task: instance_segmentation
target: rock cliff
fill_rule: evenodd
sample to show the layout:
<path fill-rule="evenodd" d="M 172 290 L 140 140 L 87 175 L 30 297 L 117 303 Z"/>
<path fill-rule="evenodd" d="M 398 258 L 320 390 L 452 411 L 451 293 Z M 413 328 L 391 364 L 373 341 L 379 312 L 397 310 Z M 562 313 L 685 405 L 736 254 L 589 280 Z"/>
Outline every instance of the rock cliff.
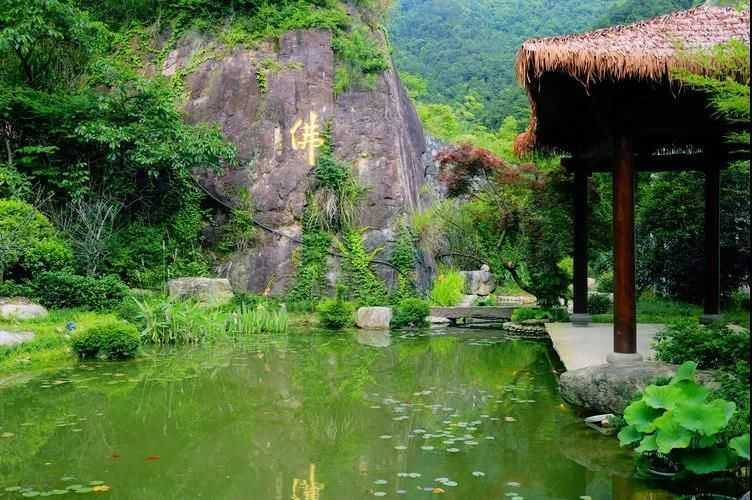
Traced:
<path fill-rule="evenodd" d="M 238 146 L 238 165 L 226 167 L 220 175 L 202 171 L 200 181 L 215 197 L 231 203 L 245 191 L 253 203 L 257 220 L 275 231 L 259 230 L 255 246 L 246 252 L 234 254 L 217 272 L 228 277 L 235 287 L 259 292 L 272 282 L 274 291 L 283 291 L 293 272 L 291 255 L 301 234 L 301 216 L 312 175 L 305 148 L 294 149 L 291 131 L 299 120 L 305 124 L 312 118 L 321 129 L 327 121 L 331 123 L 336 154 L 354 165 L 359 181 L 368 188 L 362 207 L 360 224 L 369 227 L 365 237 L 370 248 L 385 247 L 380 259 L 387 258 L 395 220 L 400 213 L 421 209 L 421 187 L 426 181 L 425 139 L 417 114 L 395 71 L 390 68 L 381 74 L 373 90 L 347 90 L 337 95 L 334 91 L 335 61 L 330 31 L 298 30 L 282 34 L 277 45 L 263 42 L 253 49 L 229 47 L 214 39 L 192 32 L 182 36 L 157 70 L 168 76 L 183 73 L 186 98 L 184 109 L 190 122 L 213 122 L 218 124 L 231 142 Z M 388 268 L 380 269 L 382 277 L 392 280 Z M 297 137 L 301 139 L 302 128 L 298 128 Z"/>

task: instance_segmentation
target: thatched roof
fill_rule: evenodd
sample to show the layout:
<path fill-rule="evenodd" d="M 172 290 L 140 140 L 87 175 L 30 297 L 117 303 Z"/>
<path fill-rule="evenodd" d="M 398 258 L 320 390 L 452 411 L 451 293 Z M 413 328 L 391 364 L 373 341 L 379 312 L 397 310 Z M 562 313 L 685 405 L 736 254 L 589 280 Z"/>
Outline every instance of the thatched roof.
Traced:
<path fill-rule="evenodd" d="M 533 113 L 529 130 L 518 138 L 517 150 L 528 150 L 535 145 L 536 109 L 536 96 L 542 78 L 545 74 L 555 73 L 564 75 L 589 88 L 601 82 L 640 81 L 656 84 L 670 83 L 670 73 L 673 67 L 686 65 L 686 57 L 680 57 L 688 51 L 710 48 L 736 39 L 750 44 L 750 12 L 729 7 L 702 6 L 690 10 L 677 12 L 628 25 L 613 27 L 580 34 L 533 39 L 524 43 L 517 54 L 516 71 L 518 80 L 526 89 L 531 97 Z"/>

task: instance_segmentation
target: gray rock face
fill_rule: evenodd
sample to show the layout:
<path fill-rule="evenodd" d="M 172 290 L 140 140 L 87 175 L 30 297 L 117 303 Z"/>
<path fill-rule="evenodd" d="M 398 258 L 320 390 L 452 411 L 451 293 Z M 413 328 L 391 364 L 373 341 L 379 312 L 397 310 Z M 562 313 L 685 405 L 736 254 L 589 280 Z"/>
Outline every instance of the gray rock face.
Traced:
<path fill-rule="evenodd" d="M 480 296 L 488 296 L 495 290 L 496 286 L 494 278 L 488 266 L 484 264 L 479 271 L 462 271 L 461 273 L 465 279 L 465 290 L 468 294 Z"/>
<path fill-rule="evenodd" d="M 11 319 L 22 320 L 47 317 L 48 311 L 42 305 L 31 303 L 18 303 L 9 302 L 0 304 L 0 318 L 5 319 Z"/>
<path fill-rule="evenodd" d="M 167 284 L 167 289 L 170 296 L 182 299 L 190 298 L 205 303 L 213 305 L 223 305 L 232 301 L 234 295 L 229 280 L 225 279 L 199 278 L 180 278 L 171 280 Z"/>
<path fill-rule="evenodd" d="M 168 76 L 187 66 L 195 56 L 205 60 L 186 77 L 185 86 L 189 96 L 184 108 L 189 123 L 207 122 L 218 124 L 230 141 L 238 146 L 239 165 L 226 167 L 220 176 L 209 172 L 197 172 L 203 186 L 219 199 L 233 206 L 240 192 L 248 193 L 254 206 L 256 219 L 274 230 L 276 234 L 259 229 L 256 247 L 236 254 L 217 271 L 228 277 L 235 287 L 261 292 L 270 282 L 274 292 L 282 291 L 292 275 L 291 253 L 299 245 L 285 236 L 299 238 L 306 193 L 312 182 L 312 167 L 308 164 L 306 151 L 293 148 L 291 130 L 298 120 L 308 121 L 314 112 L 319 128 L 331 122 L 336 155 L 353 164 L 359 181 L 368 188 L 362 207 L 360 224 L 369 228 L 365 235 L 368 248 L 387 247 L 381 259 L 388 258 L 395 220 L 401 212 L 418 209 L 421 205 L 421 186 L 425 183 L 426 171 L 424 158 L 425 140 L 417 114 L 395 71 L 391 68 L 381 75 L 373 91 L 348 90 L 336 96 L 333 91 L 335 62 L 330 31 L 298 30 L 281 35 L 278 50 L 270 43 L 263 43 L 253 49 L 228 47 L 215 40 L 193 33 L 184 36 L 169 54 L 161 71 Z M 390 281 L 396 279 L 389 268 L 377 268 Z M 431 258 L 425 257 L 425 268 L 432 268 Z M 423 271 L 419 276 L 424 282 L 430 277 Z"/>
<path fill-rule="evenodd" d="M 393 315 L 392 309 L 388 307 L 362 307 L 358 309 L 356 323 L 359 328 L 370 330 L 381 330 L 388 329 Z"/>
<path fill-rule="evenodd" d="M 611 413 L 622 415 L 625 407 L 629 404 L 636 392 L 643 390 L 650 382 L 659 377 L 673 377 L 676 373 L 676 366 L 666 363 L 654 361 L 646 361 L 592 366 L 562 373 L 559 382 L 560 392 L 563 399 L 571 404 L 602 413 Z M 709 387 L 718 387 L 719 382 L 713 372 L 702 370 L 698 370 L 695 375 L 697 381 Z"/>

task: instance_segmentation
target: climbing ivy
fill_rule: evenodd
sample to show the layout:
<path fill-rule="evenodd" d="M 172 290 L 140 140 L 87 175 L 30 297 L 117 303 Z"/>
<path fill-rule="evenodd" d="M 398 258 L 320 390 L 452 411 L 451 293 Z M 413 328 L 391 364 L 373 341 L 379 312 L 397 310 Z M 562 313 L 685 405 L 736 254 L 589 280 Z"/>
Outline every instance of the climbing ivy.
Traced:
<path fill-rule="evenodd" d="M 371 267 L 375 255 L 379 253 L 382 249 L 376 249 L 370 252 L 366 251 L 363 236 L 364 229 L 357 230 L 349 228 L 342 233 L 342 241 L 337 241 L 338 246 L 344 257 L 342 268 L 344 275 L 344 280 L 352 300 L 361 306 L 374 306 L 383 305 L 388 302 L 388 294 L 384 285 L 376 276 Z"/>
<path fill-rule="evenodd" d="M 416 263 L 416 256 L 415 239 L 410 228 L 407 224 L 406 218 L 403 214 L 397 221 L 395 232 L 395 241 L 390 259 L 390 263 L 398 269 L 399 273 L 397 278 L 399 287 L 396 296 L 397 302 L 403 299 L 417 297 L 417 291 L 413 283 L 416 277 L 415 269 Z"/>

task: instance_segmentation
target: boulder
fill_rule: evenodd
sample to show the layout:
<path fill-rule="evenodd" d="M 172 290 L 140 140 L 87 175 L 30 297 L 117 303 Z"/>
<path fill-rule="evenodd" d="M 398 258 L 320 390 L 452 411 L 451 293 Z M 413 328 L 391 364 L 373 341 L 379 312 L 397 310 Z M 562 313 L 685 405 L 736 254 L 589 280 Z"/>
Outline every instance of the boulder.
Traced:
<path fill-rule="evenodd" d="M 428 316 L 427 319 L 428 322 L 433 325 L 443 325 L 448 324 L 452 321 L 448 318 L 439 316 Z"/>
<path fill-rule="evenodd" d="M 478 296 L 476 295 L 464 295 L 460 302 L 458 303 L 456 307 L 470 307 L 474 306 L 476 300 L 477 300 Z"/>
<path fill-rule="evenodd" d="M 33 340 L 35 336 L 32 332 L 15 332 L 0 330 L 0 346 L 4 346 L 19 344 L 24 342 L 28 342 Z"/>
<path fill-rule="evenodd" d="M 359 328 L 374 330 L 378 330 L 389 329 L 393 313 L 391 307 L 360 307 L 357 312 L 357 318 L 356 323 Z"/>
<path fill-rule="evenodd" d="M 625 407 L 630 403 L 635 393 L 642 390 L 658 377 L 672 378 L 676 373 L 677 366 L 666 363 L 654 361 L 606 364 L 591 366 L 562 373 L 559 382 L 560 392 L 563 399 L 571 404 L 601 413 L 610 413 L 622 415 Z M 697 381 L 711 388 L 718 387 L 720 380 L 712 371 L 698 370 L 695 376 Z"/>
<path fill-rule="evenodd" d="M 25 303 L 8 302 L 0 304 L 0 318 L 5 319 L 14 319 L 21 320 L 41 318 L 47 317 L 48 311 L 42 305 L 33 303 Z"/>
<path fill-rule="evenodd" d="M 486 296 L 491 294 L 496 288 L 495 280 L 488 266 L 484 264 L 479 271 L 462 271 L 461 273 L 465 280 L 465 292 L 471 295 Z"/>
<path fill-rule="evenodd" d="M 168 292 L 170 296 L 182 299 L 189 298 L 212 305 L 224 305 L 229 303 L 233 298 L 232 288 L 228 279 L 202 278 L 189 277 L 170 280 L 167 284 Z"/>

